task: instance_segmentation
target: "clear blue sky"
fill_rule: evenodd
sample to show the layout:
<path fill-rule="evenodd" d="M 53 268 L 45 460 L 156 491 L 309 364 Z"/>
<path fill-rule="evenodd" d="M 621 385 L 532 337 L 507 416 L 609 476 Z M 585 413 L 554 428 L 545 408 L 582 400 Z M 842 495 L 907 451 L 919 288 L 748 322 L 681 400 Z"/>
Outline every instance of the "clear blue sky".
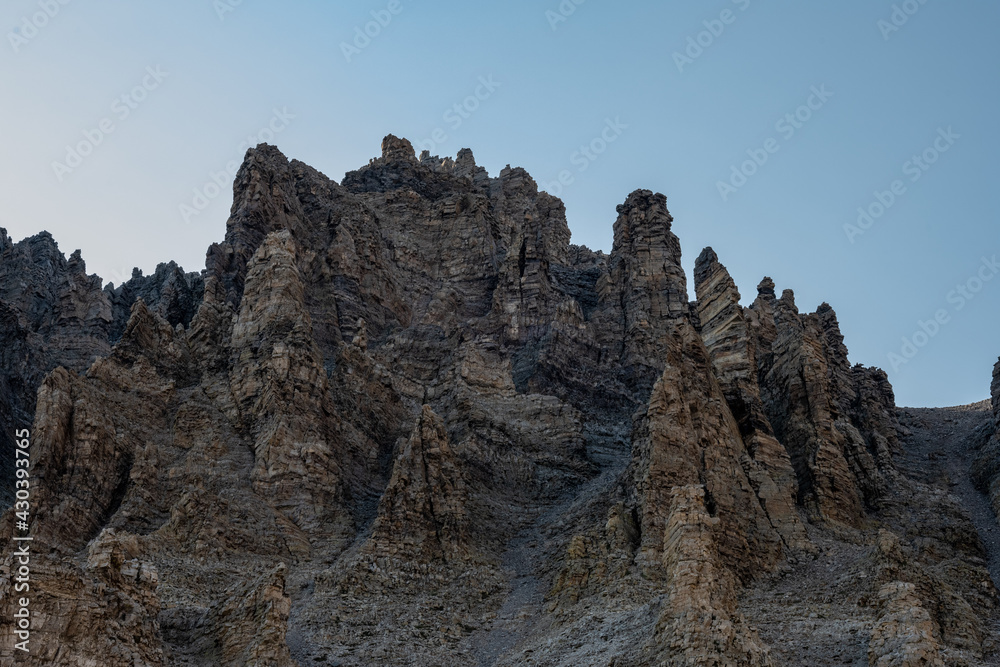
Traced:
<path fill-rule="evenodd" d="M 888 369 L 901 405 L 951 405 L 985 398 L 1000 345 L 1000 278 L 977 285 L 977 273 L 993 278 L 996 269 L 981 262 L 1000 252 L 997 230 L 999 4 L 986 0 L 902 2 L 917 11 L 891 33 L 893 1 L 820 2 L 744 0 L 683 3 L 586 1 L 562 17 L 559 0 L 480 3 L 412 0 L 343 3 L 187 0 L 180 2 L 6 0 L 0 9 L 0 118 L 4 155 L 0 172 L 0 223 L 16 240 L 47 228 L 66 253 L 81 247 L 89 269 L 117 283 L 136 265 L 148 272 L 159 262 L 174 258 L 191 271 L 202 268 L 206 246 L 222 238 L 231 200 L 229 183 L 218 195 L 209 176 L 243 157 L 240 144 L 272 123 L 276 109 L 295 118 L 274 121 L 280 149 L 337 179 L 379 153 L 380 139 L 390 132 L 418 141 L 448 135 L 432 152 L 450 156 L 468 146 L 493 176 L 506 164 L 523 166 L 543 185 L 556 182 L 562 170 L 574 181 L 562 189 L 574 242 L 609 251 L 616 205 L 637 187 L 666 193 L 689 273 L 701 248 L 712 244 L 750 302 L 761 276 L 771 275 L 780 289 L 793 288 L 802 311 L 828 300 L 838 312 L 853 361 Z M 896 181 L 899 194 L 883 214 L 851 242 L 844 228 Z M 748 157 L 747 150 L 769 159 L 724 201 L 718 186 Z M 360 52 L 343 53 L 374 13 L 391 20 Z M 69 172 L 52 166 L 66 160 L 66 146 L 89 141 L 84 133 L 102 141 Z M 950 127 L 952 135 L 932 165 L 906 165 Z M 720 26 L 700 39 L 706 46 L 680 69 L 675 55 Z M 945 311 L 933 336 L 922 335 L 919 322 L 931 320 Z M 179 207 L 197 203 L 204 209 L 185 222 Z M 604 147 L 599 140 L 608 119 L 619 124 Z M 968 299 L 954 291 L 959 284 L 982 288 Z M 888 355 L 916 352 L 895 370 Z M 592 142 L 603 153 L 587 157 L 576 151 Z M 467 102 L 472 112 L 453 110 L 478 91 L 484 99 Z M 809 120 L 775 126 L 787 113 Z M 824 85 L 832 97 L 808 99 Z M 904 336 L 921 346 L 903 350 Z"/>

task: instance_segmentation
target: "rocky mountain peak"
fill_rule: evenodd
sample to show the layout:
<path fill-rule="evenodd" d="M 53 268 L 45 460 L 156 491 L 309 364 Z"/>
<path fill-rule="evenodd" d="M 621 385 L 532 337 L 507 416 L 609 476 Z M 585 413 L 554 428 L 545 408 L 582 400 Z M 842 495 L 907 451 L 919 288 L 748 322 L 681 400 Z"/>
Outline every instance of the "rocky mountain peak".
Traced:
<path fill-rule="evenodd" d="M 998 360 L 994 367 L 991 386 L 991 394 L 994 413 L 1000 420 L 1000 360 Z"/>
<path fill-rule="evenodd" d="M 14 243 L 0 230 L 0 456 L 13 462 L 13 432 L 32 419 L 32 601 L 40 650 L 26 665 L 455 665 L 764 665 L 901 664 L 918 656 L 982 665 L 995 654 L 997 600 L 984 547 L 943 464 L 924 443 L 952 436 L 897 408 L 886 373 L 851 363 L 836 314 L 826 302 L 809 314 L 765 277 L 749 308 L 716 251 L 705 247 L 695 262 L 692 303 L 665 195 L 638 189 L 611 213 L 615 242 L 609 255 L 572 244 L 565 206 L 519 167 L 491 177 L 464 148 L 454 158 L 415 154 L 409 141 L 388 135 L 377 158 L 337 182 L 269 145 L 250 148 L 234 182 L 234 200 L 224 237 L 207 249 L 205 270 L 191 273 L 168 261 L 115 287 L 87 275 L 80 252 L 65 258 L 47 233 Z M 985 405 L 948 428 L 970 429 L 978 482 L 1000 509 L 1000 421 L 982 420 Z M 0 581 L 0 636 L 12 637 L 13 597 Z M 3 499 L 14 501 L 14 466 L 4 463 Z M 1000 415 L 1000 362 L 993 381 L 994 409 Z M 17 515 L 9 509 L 0 524 L 10 536 Z M 16 568 L 10 549 L 1 568 Z"/>
<path fill-rule="evenodd" d="M 794 291 L 791 289 L 784 289 L 781 296 L 777 302 L 778 307 L 798 314 L 798 309 L 796 305 Z"/>
<path fill-rule="evenodd" d="M 765 298 L 775 298 L 775 284 L 772 279 L 768 277 L 764 277 L 758 285 L 757 287 L 758 295 Z"/>
<path fill-rule="evenodd" d="M 382 142 L 382 159 L 387 162 L 398 161 L 415 161 L 416 157 L 414 149 L 409 140 L 397 138 L 396 136 L 390 134 L 385 137 Z"/>
<path fill-rule="evenodd" d="M 673 218 L 667 209 L 667 199 L 665 195 L 647 190 L 640 189 L 630 193 L 623 204 L 618 205 L 616 209 L 619 215 L 619 221 L 615 225 L 615 233 L 616 243 L 630 243 L 629 239 L 634 235 L 664 236 L 669 233 Z M 619 233 L 622 238 L 619 242 Z"/>

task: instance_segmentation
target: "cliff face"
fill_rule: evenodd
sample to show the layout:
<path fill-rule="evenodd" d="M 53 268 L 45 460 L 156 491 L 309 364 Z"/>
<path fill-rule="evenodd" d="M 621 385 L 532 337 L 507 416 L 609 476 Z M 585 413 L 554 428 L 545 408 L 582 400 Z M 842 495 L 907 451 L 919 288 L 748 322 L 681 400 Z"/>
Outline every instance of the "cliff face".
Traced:
<path fill-rule="evenodd" d="M 696 262 L 695 276 L 697 297 L 696 312 L 700 323 L 702 338 L 712 360 L 712 369 L 724 394 L 726 402 L 736 422 L 747 453 L 756 465 L 749 471 L 749 478 L 761 503 L 775 529 L 781 536 L 785 546 L 793 550 L 812 550 L 796 508 L 799 484 L 787 450 L 776 438 L 763 403 L 759 381 L 758 347 L 770 358 L 768 345 L 753 335 L 748 313 L 739 305 L 740 295 L 733 280 L 712 249 L 706 248 Z"/>
<path fill-rule="evenodd" d="M 978 455 L 973 465 L 973 474 L 977 485 L 987 496 L 996 515 L 1000 517 L 1000 359 L 994 367 L 991 386 L 991 404 L 993 419 L 993 429 L 979 450 Z"/>
<path fill-rule="evenodd" d="M 665 196 L 640 189 L 619 206 L 610 255 L 571 245 L 564 207 L 521 169 L 508 167 L 492 179 L 465 149 L 455 159 L 415 154 L 409 142 L 389 135 L 378 158 L 338 182 L 264 144 L 249 151 L 237 176 L 225 240 L 210 247 L 200 275 L 167 263 L 114 289 L 86 275 L 78 253 L 66 260 L 46 234 L 14 244 L 0 234 L 1 399 L 6 435 L 34 420 L 32 452 L 35 638 L 48 649 L 26 657 L 26 665 L 526 664 L 705 665 L 829 664 L 776 661 L 768 630 L 740 601 L 745 592 L 810 566 L 832 543 L 862 549 L 887 531 L 927 574 L 918 580 L 896 572 L 857 581 L 856 614 L 878 599 L 882 615 L 860 623 L 850 650 L 881 665 L 919 653 L 982 657 L 952 623 L 974 607 L 977 638 L 988 640 L 993 596 L 978 542 L 925 554 L 922 533 L 939 529 L 932 508 L 952 501 L 914 486 L 894 465 L 902 433 L 885 373 L 849 364 L 836 316 L 827 304 L 805 315 L 766 278 L 752 307 L 743 307 L 734 281 L 710 248 L 697 259 L 692 303 Z M 11 657 L 13 602 L 7 577 L 0 593 L 0 656 Z M 927 507 L 911 534 L 899 527 L 900 500 L 917 496 Z M 948 512 L 949 527 L 974 537 L 967 520 Z M 11 535 L 14 517 L 8 510 L 0 529 Z M 11 498 L 11 469 L 5 469 L 4 492 Z M 911 625 L 925 643 L 907 644 Z M 16 566 L 7 549 L 4 573 Z"/>
<path fill-rule="evenodd" d="M 11 502 L 13 446 L 12 433 L 30 422 L 35 410 L 36 393 L 46 373 L 60 366 L 76 372 L 84 372 L 97 356 L 107 356 L 113 343 L 121 337 L 132 305 L 139 297 L 173 324 L 188 325 L 204 288 L 198 274 L 185 274 L 173 263 L 160 265 L 154 275 L 145 278 L 136 268 L 130 280 L 116 288 L 109 284 L 103 288 L 99 276 L 87 274 L 85 264 L 78 250 L 67 259 L 47 231 L 15 243 L 0 229 L 0 350 L 3 373 L 0 377 L 0 486 L 0 500 L 5 506 Z"/>

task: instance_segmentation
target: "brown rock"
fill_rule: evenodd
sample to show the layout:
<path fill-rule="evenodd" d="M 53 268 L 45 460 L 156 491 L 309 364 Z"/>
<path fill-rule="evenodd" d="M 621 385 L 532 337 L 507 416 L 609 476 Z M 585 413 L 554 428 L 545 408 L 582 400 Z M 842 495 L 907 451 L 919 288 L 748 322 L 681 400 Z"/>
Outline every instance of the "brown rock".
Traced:
<path fill-rule="evenodd" d="M 739 428 L 746 449 L 757 465 L 745 465 L 745 470 L 771 522 L 789 548 L 800 550 L 812 549 L 795 507 L 798 486 L 788 453 L 775 437 L 760 396 L 754 341 L 743 309 L 739 304 L 739 292 L 727 271 L 711 248 L 706 248 L 698 258 L 695 268 L 696 293 L 698 298 L 696 306 L 702 337 L 711 357 L 714 371 Z"/>
<path fill-rule="evenodd" d="M 766 346 L 766 336 L 771 326 L 767 314 L 773 309 L 773 324 L 776 336 L 771 345 L 770 366 L 761 368 L 762 377 L 761 392 L 765 407 L 778 439 L 789 453 L 798 478 L 800 496 L 812 516 L 848 526 L 858 526 L 863 516 L 862 499 L 844 452 L 846 446 L 845 437 L 835 424 L 836 414 L 828 380 L 830 376 L 823 345 L 814 322 L 799 315 L 791 290 L 785 290 L 781 298 L 772 304 L 765 293 L 754 305 L 763 324 L 759 327 L 766 333 L 759 343 Z"/>
<path fill-rule="evenodd" d="M 283 563 L 256 579 L 239 585 L 228 591 L 224 602 L 210 612 L 204 624 L 215 631 L 214 639 L 218 658 L 216 664 L 225 667 L 238 667 L 256 665 L 274 667 L 298 667 L 298 663 L 292 659 L 286 641 L 286 634 L 291 602 L 285 591 L 285 577 L 286 567 Z"/>
<path fill-rule="evenodd" d="M 338 183 L 267 145 L 252 148 L 236 179 L 226 238 L 209 249 L 204 274 L 187 274 L 171 263 L 103 291 L 77 255 L 65 259 L 45 235 L 16 245 L 0 233 L 0 419 L 21 426 L 33 416 L 33 604 L 41 650 L 33 665 L 221 664 L 692 665 L 842 664 L 869 651 L 878 659 L 932 653 L 927 628 L 944 661 L 992 661 L 994 592 L 986 580 L 985 552 L 951 487 L 914 481 L 912 441 L 903 449 L 898 435 L 924 427 L 897 421 L 891 387 L 881 370 L 852 367 L 832 308 L 800 315 L 790 293 L 776 300 L 773 281 L 762 280 L 754 306 L 742 309 L 733 279 L 708 249 L 695 265 L 696 303 L 690 303 L 664 196 L 637 190 L 619 207 L 611 256 L 571 244 L 564 206 L 516 166 L 491 178 L 466 148 L 453 158 L 415 154 L 409 141 L 389 135 L 380 156 Z M 0 586 L 0 638 L 13 638 L 9 556 Z M 995 483 L 990 444 L 978 468 L 985 487 Z M 769 614 L 743 603 L 747 590 L 771 601 Z M 0 529 L 9 536 L 16 515 L 6 511 Z M 804 508 L 816 522 L 806 527 L 797 515 Z"/>
<path fill-rule="evenodd" d="M 869 663 L 872 667 L 944 667 L 945 663 L 941 658 L 936 626 L 916 595 L 914 585 L 901 582 L 893 582 L 883 585 L 878 594 L 882 614 L 872 633 L 868 651 Z"/>
<path fill-rule="evenodd" d="M 745 621 L 734 613 L 735 583 L 731 572 L 719 562 L 716 553 L 720 520 L 707 512 L 705 488 L 698 485 L 677 486 L 672 489 L 663 547 L 663 564 L 670 573 L 668 588 L 668 604 L 658 622 L 655 649 L 658 664 L 674 666 L 717 665 L 735 665 L 751 667 L 773 665 L 768 649 Z"/>
<path fill-rule="evenodd" d="M 627 373 L 633 376 L 642 388 L 651 387 L 660 373 L 670 321 L 688 313 L 686 278 L 680 263 L 681 253 L 679 240 L 671 231 L 672 217 L 666 207 L 666 196 L 645 190 L 636 190 L 617 208 L 619 216 L 614 225 L 614 244 L 608 263 L 608 274 L 598 286 L 603 307 L 609 309 L 624 328 L 619 338 L 622 342 L 622 363 Z"/>
<path fill-rule="evenodd" d="M 670 507 L 675 487 L 703 486 L 705 499 L 716 527 L 713 535 L 721 566 L 731 568 L 737 580 L 746 581 L 774 566 L 781 554 L 781 541 L 768 519 L 741 464 L 742 460 L 749 459 L 736 424 L 714 375 L 709 357 L 700 338 L 685 318 L 673 322 L 664 374 L 654 387 L 647 412 L 638 420 L 633 436 L 633 472 L 641 510 L 641 563 L 651 577 L 661 572 L 669 515 L 665 510 Z"/>
<path fill-rule="evenodd" d="M 446 561 L 462 557 L 468 546 L 468 491 L 459 468 L 459 463 L 449 444 L 443 421 L 425 404 L 412 434 L 403 446 L 394 464 L 392 476 L 380 502 L 377 516 L 365 550 L 376 556 L 424 562 L 440 559 Z"/>
<path fill-rule="evenodd" d="M 332 445 L 336 424 L 331 409 L 322 357 L 313 339 L 311 320 L 304 306 L 304 293 L 296 262 L 296 249 L 290 233 L 286 231 L 269 234 L 249 265 L 243 298 L 230 341 L 235 357 L 231 373 L 232 390 L 244 428 L 254 436 L 255 465 L 252 475 L 255 489 L 278 509 L 286 513 L 299 527 L 315 530 L 335 519 L 341 482 L 337 453 Z"/>
<path fill-rule="evenodd" d="M 973 463 L 972 474 L 977 486 L 986 493 L 991 502 L 994 514 L 1000 518 L 1000 360 L 994 367 L 991 386 L 991 402 L 994 420 L 995 428 L 979 450 Z"/>

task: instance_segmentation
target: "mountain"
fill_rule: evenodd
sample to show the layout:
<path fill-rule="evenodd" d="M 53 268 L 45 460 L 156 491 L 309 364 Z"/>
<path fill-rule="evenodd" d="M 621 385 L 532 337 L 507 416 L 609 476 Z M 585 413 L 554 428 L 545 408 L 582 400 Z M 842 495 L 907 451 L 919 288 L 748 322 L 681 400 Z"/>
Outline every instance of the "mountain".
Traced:
<path fill-rule="evenodd" d="M 1000 510 L 1000 380 L 994 380 L 993 407 L 922 411 L 897 408 L 886 373 L 851 363 L 832 307 L 800 312 L 792 292 L 764 278 L 750 307 L 711 247 L 697 257 L 691 296 L 665 196 L 639 189 L 618 206 L 610 254 L 571 244 L 564 206 L 518 167 L 490 177 L 466 148 L 455 159 L 415 154 L 410 142 L 389 135 L 378 158 L 338 182 L 264 144 L 248 151 L 234 184 L 234 201 L 223 242 L 211 246 L 200 274 L 169 263 L 114 288 L 87 274 L 79 251 L 66 259 L 46 232 L 15 244 L 0 231 L 0 406 L 4 535 L 28 535 L 30 543 L 30 654 L 18 652 L 17 542 L 5 549 L 0 594 L 0 658 L 30 665 L 553 665 L 997 665 L 996 521 L 980 485 Z M 16 532 L 14 432 L 31 427 L 31 513 L 28 532 Z"/>

